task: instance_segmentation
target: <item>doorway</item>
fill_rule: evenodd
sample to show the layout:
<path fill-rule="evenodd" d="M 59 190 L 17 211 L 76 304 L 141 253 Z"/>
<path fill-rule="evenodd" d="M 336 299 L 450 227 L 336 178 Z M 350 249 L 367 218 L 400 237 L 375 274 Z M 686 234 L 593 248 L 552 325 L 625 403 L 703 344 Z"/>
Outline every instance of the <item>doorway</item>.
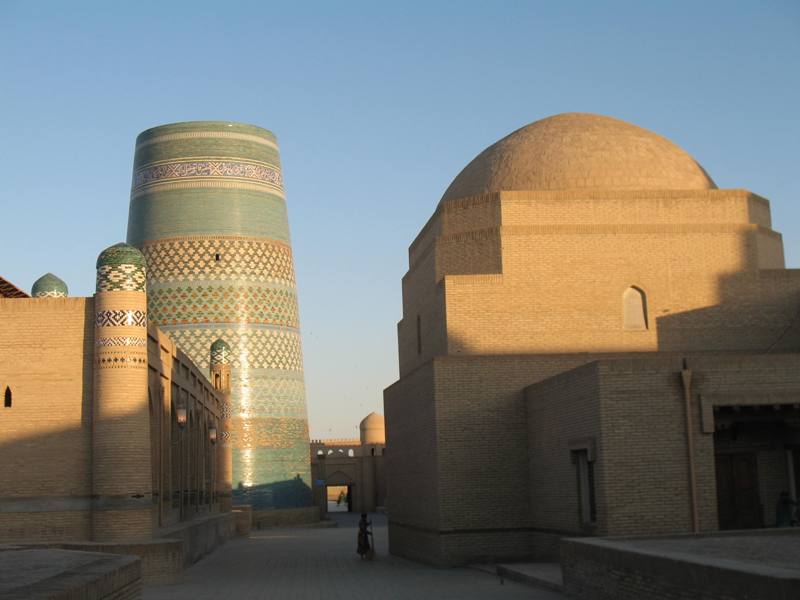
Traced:
<path fill-rule="evenodd" d="M 763 507 L 761 506 L 757 465 L 757 458 L 755 452 L 739 452 L 741 453 L 716 454 L 716 478 L 719 528 L 723 530 L 728 529 L 746 529 L 763 527 Z"/>
<path fill-rule="evenodd" d="M 353 508 L 353 502 L 352 485 L 328 485 L 326 488 L 327 508 L 328 512 L 352 512 Z"/>

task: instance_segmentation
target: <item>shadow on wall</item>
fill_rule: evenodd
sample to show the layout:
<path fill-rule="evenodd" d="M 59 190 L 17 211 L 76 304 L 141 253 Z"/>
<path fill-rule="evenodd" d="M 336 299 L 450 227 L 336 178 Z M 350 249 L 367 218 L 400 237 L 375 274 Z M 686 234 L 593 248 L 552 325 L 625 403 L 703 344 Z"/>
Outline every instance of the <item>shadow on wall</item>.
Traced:
<path fill-rule="evenodd" d="M 656 315 L 659 351 L 676 351 L 687 349 L 691 351 L 742 350 L 753 352 L 784 352 L 800 350 L 800 270 L 776 270 L 760 270 L 757 275 L 750 273 L 734 274 L 720 279 L 718 285 L 720 302 L 715 305 L 668 315 Z"/>
<path fill-rule="evenodd" d="M 295 478 L 261 485 L 246 487 L 240 482 L 237 488 L 233 490 L 233 504 L 250 504 L 254 509 L 285 508 L 295 508 L 311 506 L 312 502 L 311 488 L 298 474 Z"/>

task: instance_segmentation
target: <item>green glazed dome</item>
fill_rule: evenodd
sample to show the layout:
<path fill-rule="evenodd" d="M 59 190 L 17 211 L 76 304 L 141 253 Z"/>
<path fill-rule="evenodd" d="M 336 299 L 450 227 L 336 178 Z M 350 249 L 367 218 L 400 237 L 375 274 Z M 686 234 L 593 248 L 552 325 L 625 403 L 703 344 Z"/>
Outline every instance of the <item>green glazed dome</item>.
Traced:
<path fill-rule="evenodd" d="M 231 349 L 229 345 L 222 339 L 218 339 L 211 344 L 211 354 L 210 361 L 212 365 L 224 365 L 230 363 Z"/>
<path fill-rule="evenodd" d="M 142 269 L 145 269 L 145 259 L 142 253 L 135 247 L 123 242 L 110 246 L 110 247 L 101 252 L 97 260 L 96 267 L 106 266 L 127 265 L 133 265 Z"/>
<path fill-rule="evenodd" d="M 96 266 L 97 270 L 96 291 L 101 292 L 127 291 L 146 292 L 146 278 L 145 259 L 142 253 L 136 248 L 125 243 L 118 243 L 101 252 L 97 260 Z"/>
<path fill-rule="evenodd" d="M 68 294 L 68 288 L 65 282 L 58 277 L 51 273 L 47 273 L 33 283 L 31 294 L 34 298 L 45 297 L 66 297 Z"/>

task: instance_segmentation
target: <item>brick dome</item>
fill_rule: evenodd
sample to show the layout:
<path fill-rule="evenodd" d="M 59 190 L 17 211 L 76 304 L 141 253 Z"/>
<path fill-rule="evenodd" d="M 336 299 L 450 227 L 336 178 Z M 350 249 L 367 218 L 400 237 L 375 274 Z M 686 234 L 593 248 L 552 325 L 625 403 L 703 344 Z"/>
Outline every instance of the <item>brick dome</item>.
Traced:
<path fill-rule="evenodd" d="M 363 419 L 359 426 L 360 432 L 360 436 L 362 444 L 385 444 L 385 428 L 384 417 L 378 413 L 372 412 Z"/>
<path fill-rule="evenodd" d="M 705 171 L 689 154 L 667 139 L 647 130 L 614 118 L 586 113 L 565 113 L 546 118 L 522 127 L 487 148 L 468 164 L 453 181 L 443 195 L 442 201 L 498 191 L 553 190 L 652 190 L 656 189 L 689 190 L 715 189 L 716 185 Z"/>

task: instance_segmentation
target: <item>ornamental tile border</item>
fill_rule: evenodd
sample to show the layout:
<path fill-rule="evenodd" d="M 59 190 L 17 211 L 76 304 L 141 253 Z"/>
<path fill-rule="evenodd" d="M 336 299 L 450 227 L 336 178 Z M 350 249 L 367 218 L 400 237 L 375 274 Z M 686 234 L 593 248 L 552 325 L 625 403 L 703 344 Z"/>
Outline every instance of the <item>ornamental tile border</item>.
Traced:
<path fill-rule="evenodd" d="M 147 368 L 147 358 L 135 357 L 104 357 L 97 359 L 96 364 L 102 368 L 118 368 L 122 367 Z"/>
<path fill-rule="evenodd" d="M 192 177 L 231 177 L 243 179 L 248 179 L 270 184 L 280 188 L 283 182 L 279 169 L 272 165 L 264 163 L 245 162 L 240 160 L 181 160 L 145 167 L 137 171 L 134 175 L 132 187 L 134 190 L 161 181 Z"/>
<path fill-rule="evenodd" d="M 110 310 L 106 311 L 100 311 L 95 314 L 95 327 L 138 326 L 147 327 L 147 315 L 146 311 L 136 310 Z"/>
<path fill-rule="evenodd" d="M 120 346 L 141 347 L 147 346 L 147 338 L 127 337 L 114 337 L 112 338 L 100 338 L 95 341 L 96 347 L 116 347 Z"/>
<path fill-rule="evenodd" d="M 32 297 L 37 298 L 45 298 L 49 297 L 54 298 L 67 297 L 66 293 L 56 290 L 49 290 L 45 291 L 38 292 Z"/>

